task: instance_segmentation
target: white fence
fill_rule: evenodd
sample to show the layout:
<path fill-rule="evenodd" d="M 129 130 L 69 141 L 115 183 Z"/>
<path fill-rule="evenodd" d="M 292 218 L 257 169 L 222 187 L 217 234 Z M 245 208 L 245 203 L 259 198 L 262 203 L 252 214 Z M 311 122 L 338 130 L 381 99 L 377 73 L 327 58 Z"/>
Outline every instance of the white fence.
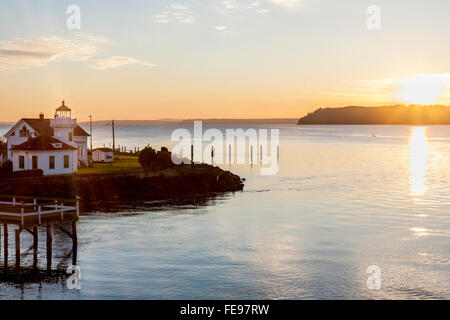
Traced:
<path fill-rule="evenodd" d="M 68 212 L 75 213 L 77 218 L 79 217 L 79 198 L 77 197 L 76 201 L 70 200 L 65 201 L 76 202 L 75 206 L 64 205 L 64 200 L 59 201 L 57 200 L 33 198 L 29 197 L 19 197 L 9 196 L 9 198 L 12 198 L 12 201 L 0 201 L 0 217 L 21 217 L 21 226 L 24 226 L 25 219 L 28 217 L 38 217 L 38 223 L 41 224 L 41 217 L 48 215 L 60 214 L 61 220 L 64 220 L 64 213 Z M 1 206 L 5 206 L 12 211 L 17 208 L 17 212 L 2 212 Z M 32 202 L 17 201 L 17 199 L 23 199 L 32 200 Z M 38 203 L 38 201 L 53 201 L 53 203 Z M 25 212 L 27 208 L 32 208 L 32 212 Z M 0 198 L 7 198 L 7 196 L 0 196 Z"/>

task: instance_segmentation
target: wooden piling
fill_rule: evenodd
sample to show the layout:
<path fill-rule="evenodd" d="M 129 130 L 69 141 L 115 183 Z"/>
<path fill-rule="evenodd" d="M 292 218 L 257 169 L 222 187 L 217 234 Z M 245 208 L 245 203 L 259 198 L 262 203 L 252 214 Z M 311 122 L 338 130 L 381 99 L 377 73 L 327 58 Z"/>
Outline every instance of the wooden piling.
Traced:
<path fill-rule="evenodd" d="M 73 221 L 72 224 L 72 240 L 73 244 L 72 251 L 72 265 L 77 265 L 77 250 L 78 246 L 77 233 L 77 228 L 76 221 Z"/>
<path fill-rule="evenodd" d="M 8 226 L 5 222 L 4 227 L 4 261 L 5 269 L 8 264 Z"/>
<path fill-rule="evenodd" d="M 47 237 L 46 241 L 47 257 L 47 271 L 51 271 L 52 257 L 52 240 L 51 225 L 49 224 L 48 223 L 46 227 Z"/>
<path fill-rule="evenodd" d="M 17 229 L 16 231 L 15 229 L 15 240 L 16 258 L 16 272 L 18 272 L 20 271 L 21 259 L 20 241 L 20 237 L 21 229 Z"/>
<path fill-rule="evenodd" d="M 37 268 L 37 262 L 38 244 L 38 229 L 39 228 L 35 227 L 33 229 L 33 268 Z"/>
<path fill-rule="evenodd" d="M 23 204 L 22 202 L 21 215 L 21 227 L 24 227 L 24 209 Z"/>
<path fill-rule="evenodd" d="M 78 220 L 80 213 L 80 205 L 79 201 L 80 197 L 77 196 L 76 199 L 76 216 Z"/>

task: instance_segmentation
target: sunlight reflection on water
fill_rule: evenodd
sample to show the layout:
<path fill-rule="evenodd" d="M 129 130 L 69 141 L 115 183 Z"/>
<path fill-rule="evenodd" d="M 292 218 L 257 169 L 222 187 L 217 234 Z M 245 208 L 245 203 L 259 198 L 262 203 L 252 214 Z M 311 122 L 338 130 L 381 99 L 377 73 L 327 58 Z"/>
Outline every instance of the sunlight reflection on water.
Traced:
<path fill-rule="evenodd" d="M 410 166 L 411 176 L 410 180 L 411 184 L 411 191 L 412 195 L 424 195 L 427 189 L 426 183 L 426 179 L 428 158 L 429 153 L 427 140 L 426 129 L 423 127 L 414 127 L 411 131 L 411 135 L 409 144 L 410 146 Z"/>

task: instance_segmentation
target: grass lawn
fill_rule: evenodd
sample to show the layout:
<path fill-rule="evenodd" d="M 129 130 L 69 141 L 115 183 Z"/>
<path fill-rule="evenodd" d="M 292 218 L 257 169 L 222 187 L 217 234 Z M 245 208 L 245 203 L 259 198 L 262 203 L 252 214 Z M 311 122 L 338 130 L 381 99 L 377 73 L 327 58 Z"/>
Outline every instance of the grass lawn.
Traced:
<path fill-rule="evenodd" d="M 76 174 L 81 175 L 89 174 L 110 173 L 116 173 L 132 171 L 136 171 L 142 168 L 138 161 L 138 158 L 136 157 L 125 155 L 115 155 L 114 157 L 115 159 L 113 163 L 93 163 L 91 168 L 80 168 Z"/>

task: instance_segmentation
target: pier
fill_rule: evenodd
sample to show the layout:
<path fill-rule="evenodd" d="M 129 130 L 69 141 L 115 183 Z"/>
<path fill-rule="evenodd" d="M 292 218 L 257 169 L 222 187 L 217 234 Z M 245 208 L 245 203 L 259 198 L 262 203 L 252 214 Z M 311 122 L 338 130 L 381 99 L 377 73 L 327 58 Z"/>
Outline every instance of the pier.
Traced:
<path fill-rule="evenodd" d="M 37 269 L 38 245 L 39 228 L 46 233 L 46 247 L 47 271 L 51 271 L 53 242 L 52 233 L 52 229 L 58 228 L 72 240 L 72 264 L 76 266 L 78 241 L 77 236 L 77 222 L 79 218 L 79 198 L 73 199 L 38 198 L 34 197 L 4 195 L 0 195 L 0 226 L 4 226 L 0 230 L 0 253 L 3 253 L 5 270 L 8 266 L 8 240 L 9 232 L 14 232 L 15 246 L 15 264 L 16 274 L 20 277 L 21 263 L 21 233 L 26 232 L 33 236 L 33 267 Z M 65 230 L 64 225 L 71 224 L 71 230 Z M 1 239 L 3 239 L 3 245 L 1 245 Z"/>

